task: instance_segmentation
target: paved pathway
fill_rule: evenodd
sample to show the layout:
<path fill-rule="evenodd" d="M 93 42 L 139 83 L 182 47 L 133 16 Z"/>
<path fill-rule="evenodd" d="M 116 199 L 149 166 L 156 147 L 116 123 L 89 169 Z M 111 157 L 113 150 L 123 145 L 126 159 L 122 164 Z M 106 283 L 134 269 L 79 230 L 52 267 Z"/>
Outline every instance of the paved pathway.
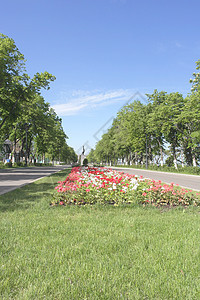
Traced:
<path fill-rule="evenodd" d="M 146 178 L 154 179 L 156 180 L 160 180 L 166 183 L 172 183 L 178 184 L 182 187 L 195 190 L 200 191 L 200 176 L 183 174 L 172 173 L 146 170 L 134 169 L 133 169 L 117 167 L 111 167 L 114 169 L 125 172 L 131 174 L 142 175 Z"/>
<path fill-rule="evenodd" d="M 35 181 L 43 177 L 48 176 L 61 170 L 65 169 L 69 167 L 69 165 L 62 165 L 64 166 L 59 165 L 61 166 L 47 167 L 38 167 L 22 168 L 4 169 L 0 169 L 0 195 L 8 192 L 17 188 Z"/>

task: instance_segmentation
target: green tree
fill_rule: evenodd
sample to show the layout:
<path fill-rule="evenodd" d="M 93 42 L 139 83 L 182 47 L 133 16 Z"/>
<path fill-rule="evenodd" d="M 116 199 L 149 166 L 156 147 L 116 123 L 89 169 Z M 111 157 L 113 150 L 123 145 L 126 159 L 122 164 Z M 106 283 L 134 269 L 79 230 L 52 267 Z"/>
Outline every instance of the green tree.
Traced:
<path fill-rule="evenodd" d="M 95 150 L 93 149 L 91 149 L 87 157 L 89 163 L 95 163 L 96 161 Z"/>
<path fill-rule="evenodd" d="M 164 109 L 166 101 L 166 92 L 163 91 L 159 92 L 155 89 L 153 94 L 147 94 L 148 100 L 151 104 L 151 111 L 148 116 L 148 124 L 147 126 L 150 133 L 152 135 L 155 146 L 155 149 L 159 148 L 160 156 L 160 163 L 162 167 L 164 163 L 164 146 L 165 142 L 164 139 L 163 130 L 162 130 L 165 120 L 165 109 Z"/>
<path fill-rule="evenodd" d="M 166 94 L 165 101 L 162 102 L 159 106 L 163 121 L 160 129 L 166 142 L 170 144 L 170 149 L 171 153 L 170 154 L 173 158 L 174 166 L 177 170 L 177 152 L 179 147 L 181 146 L 182 134 L 178 129 L 182 126 L 182 124 L 179 119 L 180 115 L 184 109 L 184 101 L 183 96 L 179 93 L 169 93 L 171 94 Z"/>
<path fill-rule="evenodd" d="M 38 154 L 40 154 L 44 157 L 45 157 L 45 153 L 48 153 L 51 157 L 52 161 L 54 161 L 54 159 L 59 158 L 60 154 L 61 148 L 65 145 L 67 136 L 66 135 L 63 130 L 62 125 L 61 119 L 56 115 L 55 111 L 51 108 L 50 108 L 45 116 L 45 123 L 43 123 L 43 128 L 42 126 L 35 139 Z"/>
<path fill-rule="evenodd" d="M 127 162 L 130 164 L 131 159 L 134 163 L 143 162 L 144 155 L 146 148 L 146 141 L 147 127 L 146 116 L 147 112 L 146 110 L 146 106 L 139 101 L 135 101 L 123 107 L 117 116 L 118 125 L 118 129 L 115 135 L 118 141 L 119 148 L 121 151 L 122 158 L 126 157 Z"/>
<path fill-rule="evenodd" d="M 200 91 L 200 72 L 194 72 L 193 75 L 193 79 L 190 79 L 190 83 L 192 83 L 192 85 L 191 89 L 192 93 Z M 200 61 L 199 59 L 196 63 L 196 69 L 197 71 L 200 70 Z"/>
<path fill-rule="evenodd" d="M 22 109 L 22 104 L 31 102 L 33 94 L 38 93 L 39 95 L 41 88 L 49 89 L 49 83 L 54 80 L 55 80 L 55 76 L 52 75 L 45 71 L 44 73 L 36 73 L 32 79 L 27 75 L 25 68 L 25 60 L 23 55 L 16 46 L 14 40 L 0 33 L 0 129 L 4 134 L 8 134 L 12 123 L 15 122 L 19 113 Z"/>
<path fill-rule="evenodd" d="M 178 129 L 182 135 L 182 140 L 184 151 L 185 156 L 187 164 L 190 165 L 196 166 L 197 164 L 197 160 L 199 159 L 199 155 L 200 133 L 200 91 L 198 91 L 187 96 L 184 101 L 184 109 L 181 113 L 178 119 L 179 123 Z"/>

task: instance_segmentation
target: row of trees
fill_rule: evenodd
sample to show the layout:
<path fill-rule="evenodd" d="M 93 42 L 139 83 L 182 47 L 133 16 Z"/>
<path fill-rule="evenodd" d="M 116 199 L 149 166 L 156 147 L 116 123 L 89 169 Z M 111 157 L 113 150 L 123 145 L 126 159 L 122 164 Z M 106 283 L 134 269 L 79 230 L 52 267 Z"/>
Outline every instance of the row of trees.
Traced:
<path fill-rule="evenodd" d="M 148 105 L 140 102 L 136 101 L 123 107 L 118 113 L 114 120 L 111 128 L 105 133 L 97 144 L 95 150 L 91 150 L 88 158 L 90 162 L 100 162 L 109 164 L 116 163 L 120 160 L 129 164 L 142 164 L 146 163 L 154 164 L 156 163 L 162 166 L 165 162 L 169 165 L 174 165 L 176 169 L 178 164 L 193 166 L 197 166 L 200 162 L 200 74 L 198 71 L 200 68 L 200 60 L 196 62 L 196 68 L 197 72 L 193 74 L 193 79 L 190 80 L 192 84 L 191 92 L 184 98 L 182 94 L 178 93 L 167 93 L 163 91 L 159 92 L 156 89 L 153 94 L 147 94 Z"/>
<path fill-rule="evenodd" d="M 45 156 L 54 161 L 55 159 L 63 161 L 77 161 L 77 157 L 73 149 L 67 145 L 66 141 L 67 137 L 62 127 L 61 119 L 57 116 L 55 112 L 41 95 L 41 89 L 49 89 L 50 82 L 55 81 L 55 76 L 47 72 L 37 73 L 31 78 L 27 75 L 25 67 L 25 60 L 23 55 L 16 46 L 14 40 L 0 33 L 0 145 L 2 146 L 8 138 L 12 142 L 13 160 L 16 160 L 17 149 L 20 149 L 20 156 L 27 162 L 29 158 L 36 159 L 39 155 L 45 161 Z"/>

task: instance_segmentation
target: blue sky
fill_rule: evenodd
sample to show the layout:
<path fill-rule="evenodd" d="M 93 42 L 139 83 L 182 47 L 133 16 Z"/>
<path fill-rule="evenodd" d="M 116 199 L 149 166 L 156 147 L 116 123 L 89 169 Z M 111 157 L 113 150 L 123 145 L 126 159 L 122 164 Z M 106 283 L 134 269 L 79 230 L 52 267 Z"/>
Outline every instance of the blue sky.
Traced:
<path fill-rule="evenodd" d="M 154 89 L 163 90 L 167 92 L 179 92 L 185 95 L 190 91 L 189 80 L 195 70 L 195 63 L 200 57 L 200 40 L 199 36 L 200 20 L 199 16 L 200 6 L 200 0 L 142 0 L 50 0 L 10 0 L 1 2 L 0 32 L 14 39 L 17 46 L 27 60 L 27 72 L 31 77 L 37 72 L 48 71 L 57 77 L 56 81 L 51 84 L 51 90 L 42 92 L 46 101 L 50 103 L 60 117 L 62 117 L 64 129 L 69 138 L 67 143 L 79 152 L 83 144 L 88 151 L 90 147 L 94 147 L 96 142 L 111 124 L 118 110 L 131 98 L 144 100 L 146 93 L 153 93 Z"/>

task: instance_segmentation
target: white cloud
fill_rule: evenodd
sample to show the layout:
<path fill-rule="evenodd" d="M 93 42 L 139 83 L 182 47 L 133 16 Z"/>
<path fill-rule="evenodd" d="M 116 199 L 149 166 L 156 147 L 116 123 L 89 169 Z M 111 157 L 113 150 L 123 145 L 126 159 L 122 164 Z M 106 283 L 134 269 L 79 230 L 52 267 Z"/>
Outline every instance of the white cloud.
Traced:
<path fill-rule="evenodd" d="M 116 103 L 120 101 L 127 101 L 129 98 L 133 93 L 134 92 L 130 90 L 118 89 L 120 90 L 108 91 L 104 92 L 100 91 L 91 92 L 85 91 L 77 91 L 73 91 L 70 100 L 63 101 L 65 99 L 61 99 L 63 103 L 61 103 L 53 105 L 53 107 L 58 115 L 61 116 L 75 115 L 78 114 L 85 109 L 94 108 L 96 108 L 102 106 L 108 106 L 112 104 Z"/>
<path fill-rule="evenodd" d="M 183 47 L 181 43 L 177 42 L 175 42 L 175 47 L 180 48 L 182 48 Z"/>

